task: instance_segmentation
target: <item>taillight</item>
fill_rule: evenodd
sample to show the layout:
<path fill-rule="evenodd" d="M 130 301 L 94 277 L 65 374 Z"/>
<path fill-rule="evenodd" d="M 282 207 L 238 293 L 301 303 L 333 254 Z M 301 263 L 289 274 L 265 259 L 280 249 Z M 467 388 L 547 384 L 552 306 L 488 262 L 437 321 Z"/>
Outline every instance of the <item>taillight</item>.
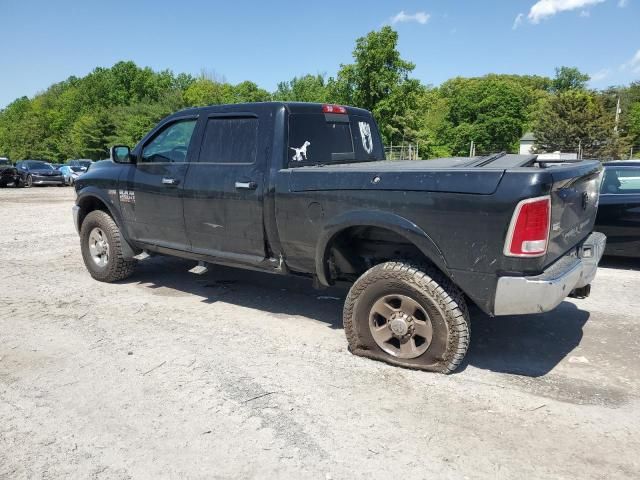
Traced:
<path fill-rule="evenodd" d="M 551 203 L 550 195 L 523 200 L 517 205 L 510 224 L 505 244 L 504 254 L 508 256 L 523 257 L 537 257 L 545 254 L 547 250 L 549 235 Z"/>
<path fill-rule="evenodd" d="M 346 107 L 338 105 L 329 104 L 325 104 L 322 108 L 324 113 L 342 114 L 346 114 L 348 112 L 347 111 Z"/>

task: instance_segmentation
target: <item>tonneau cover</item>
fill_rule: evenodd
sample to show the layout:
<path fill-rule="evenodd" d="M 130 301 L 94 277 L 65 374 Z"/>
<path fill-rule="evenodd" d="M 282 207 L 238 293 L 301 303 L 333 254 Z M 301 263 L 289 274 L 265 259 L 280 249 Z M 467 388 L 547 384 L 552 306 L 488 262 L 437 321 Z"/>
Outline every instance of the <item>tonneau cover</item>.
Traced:
<path fill-rule="evenodd" d="M 423 161 L 382 161 L 302 167 L 290 169 L 291 178 L 290 189 L 295 191 L 362 190 L 426 191 L 477 194 L 490 194 L 494 193 L 504 173 L 504 169 L 461 168 L 470 158 L 451 158 Z"/>

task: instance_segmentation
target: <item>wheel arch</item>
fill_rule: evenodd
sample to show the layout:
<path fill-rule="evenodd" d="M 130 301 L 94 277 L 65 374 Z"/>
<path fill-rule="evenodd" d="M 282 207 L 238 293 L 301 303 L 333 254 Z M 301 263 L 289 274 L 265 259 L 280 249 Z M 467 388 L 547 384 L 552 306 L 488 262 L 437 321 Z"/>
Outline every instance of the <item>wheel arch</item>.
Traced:
<path fill-rule="evenodd" d="M 121 233 L 121 239 L 123 254 L 124 258 L 131 259 L 141 251 L 133 247 L 130 242 L 126 231 L 123 227 L 123 222 L 120 213 L 106 193 L 99 189 L 92 187 L 87 187 L 78 193 L 76 204 L 79 208 L 77 223 L 77 230 L 80 232 L 84 220 L 89 213 L 96 210 L 104 211 L 113 219 Z"/>
<path fill-rule="evenodd" d="M 397 214 L 386 212 L 377 212 L 376 211 L 351 211 L 337 217 L 326 224 L 317 243 L 315 259 L 316 274 L 320 283 L 328 287 L 333 283 L 329 264 L 329 260 L 332 250 L 341 236 L 348 235 L 356 229 L 376 229 L 380 231 L 390 232 L 418 250 L 422 256 L 449 278 L 452 278 L 445 259 L 440 249 L 427 233 L 413 222 Z"/>

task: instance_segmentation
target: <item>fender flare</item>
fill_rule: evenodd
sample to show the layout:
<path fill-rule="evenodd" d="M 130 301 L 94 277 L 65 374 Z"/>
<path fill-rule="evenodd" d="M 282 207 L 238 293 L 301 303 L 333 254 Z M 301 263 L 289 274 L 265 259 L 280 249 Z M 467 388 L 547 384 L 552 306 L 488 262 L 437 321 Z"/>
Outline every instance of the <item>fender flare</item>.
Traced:
<path fill-rule="evenodd" d="M 96 187 L 88 186 L 79 191 L 75 204 L 80 206 L 85 199 L 96 199 L 106 206 L 108 212 L 113 219 L 121 233 L 121 240 L 122 252 L 125 259 L 132 259 L 140 250 L 133 247 L 130 242 L 126 231 L 124 227 L 124 223 L 119 209 L 114 206 L 113 201 L 105 191 Z M 80 231 L 82 218 L 78 220 L 78 231 Z"/>
<path fill-rule="evenodd" d="M 328 287 L 330 284 L 327 260 L 328 254 L 328 247 L 336 236 L 345 229 L 358 226 L 369 227 L 380 227 L 395 232 L 414 245 L 448 277 L 452 277 L 441 250 L 426 232 L 414 223 L 399 215 L 389 212 L 365 210 L 347 212 L 336 217 L 327 223 L 323 228 L 316 246 L 315 263 L 317 277 L 319 282 Z"/>

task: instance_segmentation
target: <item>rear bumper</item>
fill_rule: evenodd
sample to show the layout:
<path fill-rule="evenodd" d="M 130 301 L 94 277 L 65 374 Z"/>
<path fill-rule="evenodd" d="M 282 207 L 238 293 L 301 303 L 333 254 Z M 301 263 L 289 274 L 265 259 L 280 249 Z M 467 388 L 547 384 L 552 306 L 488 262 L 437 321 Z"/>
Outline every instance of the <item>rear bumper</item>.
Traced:
<path fill-rule="evenodd" d="M 512 277 L 506 276 L 498 278 L 494 307 L 494 316 L 539 313 L 551 311 L 563 301 L 573 290 L 589 285 L 593 280 L 596 274 L 598 264 L 605 250 L 606 238 L 603 234 L 594 232 L 575 250 L 561 258 L 540 275 L 528 277 Z"/>

